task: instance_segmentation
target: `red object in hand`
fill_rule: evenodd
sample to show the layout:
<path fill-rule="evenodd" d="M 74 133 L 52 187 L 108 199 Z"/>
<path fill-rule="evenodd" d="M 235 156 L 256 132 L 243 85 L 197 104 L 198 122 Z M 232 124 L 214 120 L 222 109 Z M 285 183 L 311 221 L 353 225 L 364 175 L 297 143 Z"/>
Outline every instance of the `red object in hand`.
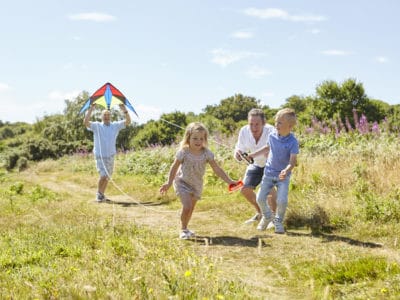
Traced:
<path fill-rule="evenodd" d="M 229 192 L 231 192 L 241 189 L 243 185 L 243 183 L 240 179 L 236 184 L 230 184 L 228 188 Z"/>

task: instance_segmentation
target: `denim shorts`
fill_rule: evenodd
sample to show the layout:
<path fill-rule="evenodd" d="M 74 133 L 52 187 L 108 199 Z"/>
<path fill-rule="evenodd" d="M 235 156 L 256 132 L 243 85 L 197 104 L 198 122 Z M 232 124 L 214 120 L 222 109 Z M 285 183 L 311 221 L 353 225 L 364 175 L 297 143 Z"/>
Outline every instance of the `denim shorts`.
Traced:
<path fill-rule="evenodd" d="M 96 167 L 101 177 L 108 177 L 110 178 L 113 172 L 114 164 L 114 156 L 110 157 L 96 157 Z"/>
<path fill-rule="evenodd" d="M 264 167 L 260 167 L 253 165 L 249 165 L 246 170 L 244 180 L 243 178 L 244 186 L 245 187 L 252 188 L 256 188 L 260 183 L 262 179 L 264 171 Z"/>

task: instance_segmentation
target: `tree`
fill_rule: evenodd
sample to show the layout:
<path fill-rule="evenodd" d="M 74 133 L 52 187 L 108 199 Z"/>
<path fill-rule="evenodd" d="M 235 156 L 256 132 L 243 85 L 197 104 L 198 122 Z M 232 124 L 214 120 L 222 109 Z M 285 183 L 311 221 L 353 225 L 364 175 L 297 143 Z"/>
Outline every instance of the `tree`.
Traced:
<path fill-rule="evenodd" d="M 187 118 L 185 114 L 177 111 L 172 113 L 166 114 L 162 114 L 159 121 L 152 120 L 147 123 L 139 130 L 137 134 L 133 139 L 132 146 L 139 147 L 144 147 L 161 144 L 162 145 L 169 145 L 175 142 L 178 136 L 182 134 L 187 124 Z"/>
<path fill-rule="evenodd" d="M 295 110 L 297 118 L 299 124 L 308 124 L 313 116 L 315 115 L 313 111 L 313 105 L 314 98 L 307 96 L 309 97 L 305 97 L 294 95 L 288 98 L 287 97 L 285 104 L 281 106 L 283 107 L 281 108 L 291 108 Z"/>
<path fill-rule="evenodd" d="M 306 98 L 300 96 L 294 95 L 293 95 L 286 99 L 285 104 L 281 107 L 284 108 L 291 108 L 295 110 L 296 114 L 299 114 L 305 111 L 307 107 L 307 102 L 309 102 L 310 101 Z"/>
<path fill-rule="evenodd" d="M 222 126 L 225 132 L 230 133 L 234 132 L 237 128 L 238 121 L 239 122 L 247 119 L 248 112 L 253 108 L 268 108 L 261 105 L 259 100 L 257 100 L 253 97 L 244 96 L 241 94 L 237 94 L 233 96 L 222 100 L 219 105 L 207 105 L 203 110 L 206 115 L 211 115 L 222 122 Z"/>
<path fill-rule="evenodd" d="M 362 83 L 357 82 L 356 79 L 350 78 L 339 84 L 334 81 L 330 80 L 325 81 L 318 85 L 316 89 L 317 99 L 312 103 L 317 119 L 332 119 L 337 116 L 343 119 L 347 116 L 351 122 L 353 119 L 353 111 L 354 107 L 358 112 L 363 112 L 368 100 Z"/>

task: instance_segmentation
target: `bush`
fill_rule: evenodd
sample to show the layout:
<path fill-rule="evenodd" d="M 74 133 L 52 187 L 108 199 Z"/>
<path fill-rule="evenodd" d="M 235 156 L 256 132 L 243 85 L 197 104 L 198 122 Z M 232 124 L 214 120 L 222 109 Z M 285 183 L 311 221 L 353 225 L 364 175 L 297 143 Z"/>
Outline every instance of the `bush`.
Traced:
<path fill-rule="evenodd" d="M 4 161 L 4 166 L 7 170 L 11 170 L 15 168 L 17 164 L 18 160 L 20 157 L 19 153 L 15 152 L 12 152 L 7 154 L 6 153 Z"/>
<path fill-rule="evenodd" d="M 21 156 L 20 158 L 19 156 L 18 162 L 17 160 L 16 166 L 20 172 L 21 171 L 22 171 L 28 168 L 28 159 L 25 157 Z"/>

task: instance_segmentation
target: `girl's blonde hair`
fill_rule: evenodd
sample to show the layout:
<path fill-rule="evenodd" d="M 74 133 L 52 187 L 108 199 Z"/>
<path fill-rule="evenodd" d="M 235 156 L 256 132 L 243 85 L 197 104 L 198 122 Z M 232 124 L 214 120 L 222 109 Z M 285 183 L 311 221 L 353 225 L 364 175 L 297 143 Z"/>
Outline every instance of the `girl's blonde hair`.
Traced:
<path fill-rule="evenodd" d="M 186 128 L 183 139 L 180 144 L 180 149 L 182 149 L 188 147 L 189 147 L 189 143 L 191 135 L 195 132 L 204 132 L 204 146 L 207 147 L 208 145 L 208 131 L 204 124 L 203 124 L 199 122 L 193 122 L 189 124 L 188 125 Z"/>

